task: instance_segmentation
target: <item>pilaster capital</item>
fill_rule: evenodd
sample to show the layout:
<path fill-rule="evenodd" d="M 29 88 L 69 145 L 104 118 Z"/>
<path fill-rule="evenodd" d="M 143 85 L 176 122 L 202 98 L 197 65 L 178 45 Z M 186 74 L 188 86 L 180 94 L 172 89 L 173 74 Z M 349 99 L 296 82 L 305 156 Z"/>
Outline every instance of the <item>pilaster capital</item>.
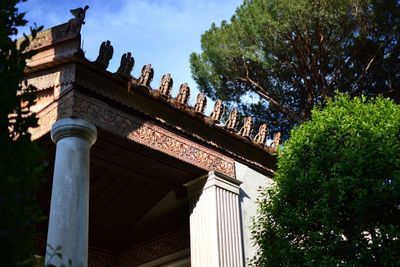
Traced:
<path fill-rule="evenodd" d="M 79 137 L 88 141 L 92 145 L 94 144 L 97 138 L 97 131 L 96 126 L 89 122 L 83 119 L 69 118 L 65 118 L 60 120 L 59 120 L 54 123 L 51 129 L 51 137 L 53 142 L 57 143 L 61 139 L 67 137 Z"/>
<path fill-rule="evenodd" d="M 199 192 L 205 190 L 210 187 L 214 186 L 219 187 L 236 194 L 239 194 L 240 186 L 242 182 L 236 179 L 230 177 L 218 172 L 214 171 L 210 171 L 209 173 L 185 184 L 186 189 L 187 188 L 189 195 L 194 195 Z"/>

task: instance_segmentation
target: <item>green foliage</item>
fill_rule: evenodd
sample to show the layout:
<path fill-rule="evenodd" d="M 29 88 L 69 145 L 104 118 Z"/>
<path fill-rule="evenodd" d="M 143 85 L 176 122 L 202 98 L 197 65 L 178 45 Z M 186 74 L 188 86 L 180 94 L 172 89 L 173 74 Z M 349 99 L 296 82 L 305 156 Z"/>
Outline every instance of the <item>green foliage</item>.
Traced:
<path fill-rule="evenodd" d="M 264 188 L 260 197 L 258 214 L 254 221 L 253 234 L 254 240 L 260 249 L 253 263 L 258 266 L 398 266 L 400 261 L 399 251 L 400 247 L 400 107 L 389 100 L 381 97 L 369 100 L 364 97 L 352 99 L 340 93 L 335 101 L 328 100 L 325 109 L 313 109 L 311 120 L 294 129 L 278 159 L 278 169 L 274 179 L 276 184 L 268 189 Z"/>
<path fill-rule="evenodd" d="M 53 258 L 58 258 L 61 260 L 63 259 L 63 255 L 62 253 L 63 247 L 61 246 L 60 245 L 55 248 L 54 249 L 51 245 L 47 244 L 47 250 L 46 252 L 49 258 L 48 261 L 51 262 Z M 70 259 L 68 259 L 68 265 L 62 264 L 59 266 L 57 266 L 53 264 L 46 264 L 45 267 L 72 267 L 72 260 Z M 44 260 L 42 265 L 41 263 L 41 266 L 45 265 L 44 264 Z M 49 252 L 50 250 L 50 254 Z"/>
<path fill-rule="evenodd" d="M 32 52 L 24 52 L 29 44 L 29 39 L 25 36 L 18 49 L 15 38 L 18 32 L 17 27 L 24 26 L 27 22 L 24 18 L 24 14 L 17 11 L 16 4 L 20 1 L 14 0 L 0 1 L 0 136 L 0 147 L 1 151 L 0 158 L 0 266 L 12 266 L 33 265 L 31 259 L 34 249 L 34 226 L 41 220 L 41 214 L 34 198 L 34 189 L 38 182 L 42 171 L 41 153 L 36 143 L 31 141 L 28 129 L 37 126 L 37 120 L 34 113 L 30 113 L 30 107 L 34 104 L 35 94 L 35 88 L 28 86 L 21 87 L 26 60 L 33 56 Z M 31 29 L 33 39 L 39 29 Z"/>
<path fill-rule="evenodd" d="M 246 0 L 236 11 L 230 22 L 223 21 L 220 26 L 212 25 L 210 29 L 203 34 L 201 40 L 202 54 L 193 53 L 190 58 L 192 73 L 200 89 L 213 99 L 219 98 L 231 103 L 242 103 L 243 112 L 255 115 L 268 122 L 273 131 L 278 128 L 287 134 L 291 127 L 308 119 L 315 104 L 324 104 L 325 99 L 334 95 L 335 90 L 348 93 L 353 96 L 360 95 L 374 95 L 383 94 L 400 101 L 400 43 L 400 2 L 396 0 L 263 0 Z M 242 96 L 255 91 L 263 100 L 250 107 L 244 102 Z M 263 111 L 262 115 L 256 113 Z"/>

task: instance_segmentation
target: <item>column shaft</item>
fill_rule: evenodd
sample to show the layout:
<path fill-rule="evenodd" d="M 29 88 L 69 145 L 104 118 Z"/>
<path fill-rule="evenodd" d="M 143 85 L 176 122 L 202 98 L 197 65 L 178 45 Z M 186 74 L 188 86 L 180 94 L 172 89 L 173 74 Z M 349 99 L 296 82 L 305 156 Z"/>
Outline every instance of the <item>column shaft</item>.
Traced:
<path fill-rule="evenodd" d="M 75 119 L 63 119 L 54 124 L 52 130 L 52 137 L 56 144 L 56 152 L 53 181 L 46 254 L 46 264 L 53 264 L 59 267 L 62 263 L 69 267 L 69 261 L 71 261 L 73 266 L 87 266 L 88 248 L 88 226 L 89 204 L 89 180 L 90 158 L 90 147 L 94 143 L 96 136 L 96 127 L 83 120 Z M 57 256 L 57 252 L 61 253 L 62 257 Z"/>

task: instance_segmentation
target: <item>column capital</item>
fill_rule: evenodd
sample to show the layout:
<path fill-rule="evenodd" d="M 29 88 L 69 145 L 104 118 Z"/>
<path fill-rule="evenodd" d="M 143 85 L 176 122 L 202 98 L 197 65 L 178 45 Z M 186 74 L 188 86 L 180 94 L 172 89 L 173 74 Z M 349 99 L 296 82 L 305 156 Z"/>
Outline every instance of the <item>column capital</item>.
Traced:
<path fill-rule="evenodd" d="M 69 118 L 65 118 L 59 120 L 54 123 L 51 129 L 51 137 L 53 142 L 57 143 L 61 139 L 67 137 L 79 137 L 89 141 L 92 146 L 97 138 L 97 130 L 95 126 L 91 123 L 83 119 Z"/>

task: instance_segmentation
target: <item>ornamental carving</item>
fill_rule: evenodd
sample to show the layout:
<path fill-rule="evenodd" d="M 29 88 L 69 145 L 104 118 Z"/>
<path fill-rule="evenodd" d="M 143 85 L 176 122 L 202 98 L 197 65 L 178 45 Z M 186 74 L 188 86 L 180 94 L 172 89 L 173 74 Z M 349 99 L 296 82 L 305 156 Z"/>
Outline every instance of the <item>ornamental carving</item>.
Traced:
<path fill-rule="evenodd" d="M 130 52 L 126 53 L 124 53 L 121 58 L 120 65 L 116 73 L 125 78 L 129 78 L 132 70 L 134 66 L 135 61 Z"/>
<path fill-rule="evenodd" d="M 195 112 L 202 113 L 203 113 L 207 103 L 207 101 L 206 97 L 204 93 L 199 93 L 196 99 L 196 103 L 194 107 L 195 111 Z"/>
<path fill-rule="evenodd" d="M 187 105 L 188 100 L 190 96 L 190 89 L 187 83 L 182 83 L 184 84 L 181 84 L 178 95 L 177 95 L 176 99 L 180 104 Z"/>
<path fill-rule="evenodd" d="M 107 267 L 111 266 L 116 267 L 122 267 L 117 257 L 114 256 L 106 253 L 90 249 L 89 248 L 88 255 L 88 267 Z"/>
<path fill-rule="evenodd" d="M 235 107 L 230 113 L 227 122 L 226 120 L 225 128 L 229 130 L 235 130 L 239 117 L 238 111 Z"/>
<path fill-rule="evenodd" d="M 87 119 L 93 123 L 109 131 L 151 148 L 189 163 L 208 171 L 217 171 L 234 178 L 235 177 L 234 164 L 233 160 L 217 152 L 189 140 L 151 122 L 143 120 L 110 107 L 99 101 L 81 95 L 75 97 L 74 105 L 73 116 Z"/>
<path fill-rule="evenodd" d="M 164 74 L 162 77 L 159 89 L 159 92 L 163 95 L 169 97 L 170 95 L 171 90 L 173 85 L 173 80 L 171 76 L 171 74 L 167 73 L 168 74 Z"/>
<path fill-rule="evenodd" d="M 277 150 L 277 146 L 278 147 L 280 143 L 281 134 L 282 133 L 278 132 L 274 134 L 273 140 L 271 144 L 271 147 L 275 150 Z"/>
<path fill-rule="evenodd" d="M 42 110 L 37 113 L 38 121 L 39 126 L 34 128 L 30 128 L 30 132 L 32 135 L 32 139 L 35 140 L 39 139 L 42 136 L 46 134 L 50 131 L 51 127 L 55 121 L 59 119 L 64 118 L 72 117 L 73 113 L 71 108 L 73 104 L 73 93 L 74 92 L 70 91 L 61 98 L 54 102 L 49 106 Z"/>
<path fill-rule="evenodd" d="M 139 83 L 144 86 L 149 87 L 152 80 L 153 80 L 154 72 L 153 67 L 152 69 L 151 64 L 148 64 L 143 66 L 141 71 L 141 75 L 139 79 Z"/>
<path fill-rule="evenodd" d="M 136 266 L 143 263 L 151 261 L 184 249 L 190 248 L 190 242 L 189 229 L 184 229 L 177 232 L 171 234 L 163 238 L 157 240 L 148 244 L 138 247 L 118 257 L 122 265 L 126 267 Z"/>
<path fill-rule="evenodd" d="M 267 136 L 268 134 L 268 129 L 266 124 L 262 124 L 259 128 L 259 130 L 255 137 L 254 136 L 254 141 L 259 144 L 264 144 Z"/>
<path fill-rule="evenodd" d="M 70 10 L 71 14 L 75 17 L 72 19 L 71 18 L 68 22 L 68 25 L 66 30 L 66 34 L 73 33 L 79 33 L 83 24 L 85 24 L 84 19 L 85 19 L 86 11 L 88 10 L 89 6 L 87 5 L 83 8 L 78 8 Z"/>
<path fill-rule="evenodd" d="M 80 34 L 81 27 L 84 23 L 86 12 L 89 7 L 85 6 L 84 8 L 77 8 L 70 11 L 74 18 L 70 19 L 68 22 L 51 28 L 38 33 L 35 39 L 30 42 L 29 49 L 30 50 L 42 48 L 50 45 L 62 42 L 66 40 L 73 39 L 79 37 L 79 32 Z M 19 39 L 17 43 L 18 46 L 23 39 Z"/>
<path fill-rule="evenodd" d="M 252 117 L 248 116 L 249 117 L 244 118 L 244 125 L 242 127 L 239 131 L 239 135 L 246 137 L 250 137 L 250 136 L 252 129 L 253 126 Z"/>
<path fill-rule="evenodd" d="M 53 87 L 61 87 L 70 84 L 74 81 L 75 77 L 75 72 L 76 70 L 75 65 L 71 64 L 69 65 L 63 66 L 51 71 L 47 70 L 38 72 L 34 74 L 34 76 L 27 75 L 27 80 L 28 84 L 36 87 L 38 91 L 44 90 Z"/>
<path fill-rule="evenodd" d="M 96 64 L 102 68 L 105 69 L 107 69 L 109 65 L 109 63 L 113 55 L 114 49 L 113 51 L 113 46 L 112 46 L 110 41 L 108 40 L 103 42 L 102 43 L 99 49 L 99 54 L 96 60 L 95 59 L 95 64 Z"/>
<path fill-rule="evenodd" d="M 224 112 L 224 106 L 221 100 L 217 100 L 214 105 L 214 107 L 212 113 L 210 115 L 210 119 L 215 122 L 218 123 L 220 119 Z"/>

